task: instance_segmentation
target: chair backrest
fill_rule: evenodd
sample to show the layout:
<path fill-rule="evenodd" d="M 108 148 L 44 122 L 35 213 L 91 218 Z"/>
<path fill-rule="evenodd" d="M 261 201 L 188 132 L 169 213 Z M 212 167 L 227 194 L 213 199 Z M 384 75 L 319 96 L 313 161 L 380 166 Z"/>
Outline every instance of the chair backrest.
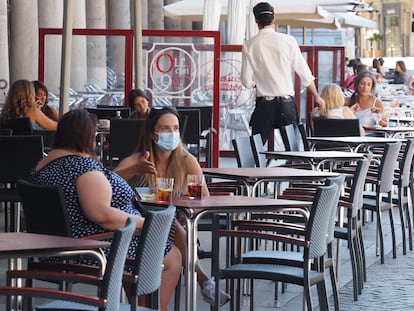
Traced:
<path fill-rule="evenodd" d="M 305 151 L 309 151 L 310 149 L 310 144 L 307 138 L 307 134 L 305 126 L 303 123 L 299 123 L 297 126 L 297 128 L 299 132 L 301 139 L 304 152 Z"/>
<path fill-rule="evenodd" d="M 23 118 L 12 118 L 7 121 L 6 127 L 12 129 L 12 134 L 15 135 L 32 135 L 33 133 L 33 129 L 32 124 L 30 118 L 26 117 L 21 117 Z"/>
<path fill-rule="evenodd" d="M 200 112 L 198 109 L 190 109 L 177 107 L 177 111 L 179 112 L 180 118 L 184 118 L 187 116 L 185 128 L 182 131 L 182 139 L 185 144 L 195 144 L 199 145 L 201 129 Z"/>
<path fill-rule="evenodd" d="M 358 160 L 357 165 L 352 183 L 349 194 L 349 199 L 352 204 L 351 211 L 351 217 L 357 217 L 359 211 L 363 205 L 363 194 L 365 182 L 369 168 L 372 157 L 372 153 L 368 153 L 363 159 Z"/>
<path fill-rule="evenodd" d="M 233 147 L 235 151 L 238 167 L 255 167 L 255 162 L 251 145 L 249 136 L 242 136 L 236 138 L 232 140 Z"/>
<path fill-rule="evenodd" d="M 332 208 L 338 204 L 334 202 L 337 194 L 338 188 L 337 184 L 333 184 L 328 186 L 320 186 L 317 188 L 313 203 L 311 207 L 310 217 L 306 227 L 305 238 L 309 243 L 309 248 L 305 248 L 305 259 L 315 259 L 325 254 L 327 247 L 328 226 Z"/>
<path fill-rule="evenodd" d="M 340 137 L 347 136 L 360 136 L 360 128 L 359 119 L 334 119 L 318 117 L 312 117 L 312 136 L 325 137 L 332 137 L 336 136 Z"/>
<path fill-rule="evenodd" d="M 0 135 L 5 136 L 11 136 L 12 134 L 12 129 L 10 128 L 0 128 Z"/>
<path fill-rule="evenodd" d="M 400 170 L 399 174 L 400 184 L 401 187 L 408 187 L 410 182 L 410 175 L 412 171 L 412 165 L 414 153 L 414 139 L 412 138 L 408 138 L 406 142 L 402 159 L 399 162 L 399 166 Z"/>
<path fill-rule="evenodd" d="M 141 137 L 142 131 L 145 121 L 144 119 L 110 119 L 109 146 L 109 154 L 111 158 L 116 157 L 120 159 L 124 158 L 132 154 L 136 148 Z"/>
<path fill-rule="evenodd" d="M 124 269 L 124 265 L 131 240 L 136 228 L 136 223 L 132 218 L 128 218 L 125 226 L 116 230 L 113 236 L 109 255 L 107 259 L 107 263 L 99 296 L 106 300 L 107 304 L 105 310 L 108 311 L 115 311 L 119 310 L 121 297 L 122 280 Z M 163 255 L 160 255 L 161 259 L 163 259 Z"/>
<path fill-rule="evenodd" d="M 212 123 L 213 115 L 212 117 L 213 110 L 213 106 L 201 106 L 196 108 L 200 110 L 200 115 L 201 131 L 207 130 L 212 127 Z"/>
<path fill-rule="evenodd" d="M 42 136 L 34 135 L 27 136 L 23 135 L 21 136 L 0 136 L 0 183 L 15 183 L 17 180 L 28 177 L 35 164 L 43 157 L 43 141 Z"/>
<path fill-rule="evenodd" d="M 253 154 L 255 162 L 256 167 L 266 167 L 266 158 L 265 154 L 260 153 L 265 151 L 262 139 L 260 134 L 256 134 L 251 136 L 250 137 L 250 141 Z"/>
<path fill-rule="evenodd" d="M 286 151 L 302 151 L 299 137 L 297 129 L 293 124 L 288 124 L 290 125 L 283 126 L 280 128 L 280 132 L 283 142 Z"/>
<path fill-rule="evenodd" d="M 196 157 L 199 162 L 200 158 L 200 140 L 201 130 L 200 109 L 190 109 L 181 107 L 177 107 L 177 110 L 179 113 L 181 121 L 185 121 L 185 126 L 181 133 L 182 140 L 184 144 L 187 144 L 187 150 L 191 153 Z"/>
<path fill-rule="evenodd" d="M 145 215 L 145 219 L 136 253 L 136 258 L 133 273 L 139 276 L 136 284 L 135 293 L 138 296 L 153 293 L 159 289 L 161 282 L 161 276 L 163 268 L 162 262 L 163 262 L 165 247 L 174 217 L 176 208 L 172 204 L 164 210 L 150 211 Z"/>
<path fill-rule="evenodd" d="M 48 234 L 60 236 L 72 236 L 72 232 L 65 204 L 64 195 L 61 187 L 56 185 L 52 186 L 48 185 L 42 185 L 31 183 L 25 180 L 19 180 L 17 183 L 17 188 L 21 198 L 26 226 L 26 230 L 31 233 Z"/>
<path fill-rule="evenodd" d="M 337 185 L 337 190 L 334 197 L 334 201 L 331 209 L 328 223 L 327 238 L 326 240 L 328 244 L 333 242 L 334 240 L 334 232 L 336 220 L 339 199 L 343 189 L 343 185 L 345 178 L 346 177 L 342 174 L 339 175 L 335 177 L 327 178 L 327 180 L 326 185 L 330 185 L 334 184 Z"/>
<path fill-rule="evenodd" d="M 33 131 L 33 135 L 41 135 L 43 138 L 44 149 L 51 149 L 53 142 L 54 136 L 56 132 L 57 131 L 51 130 L 42 129 L 44 130 L 38 130 L 34 129 Z"/>
<path fill-rule="evenodd" d="M 121 116 L 124 120 L 125 119 L 129 118 L 131 111 L 130 107 L 120 106 L 110 106 L 112 107 L 104 108 L 83 108 L 86 110 L 91 113 L 93 113 L 97 115 L 98 119 L 111 119 L 116 118 L 116 112 L 120 110 Z"/>
<path fill-rule="evenodd" d="M 381 158 L 381 163 L 378 169 L 378 180 L 381 180 L 377 191 L 381 193 L 388 193 L 392 191 L 394 178 L 394 174 L 399 153 L 401 146 L 401 141 L 397 141 L 397 142 L 385 144 L 384 152 Z"/>

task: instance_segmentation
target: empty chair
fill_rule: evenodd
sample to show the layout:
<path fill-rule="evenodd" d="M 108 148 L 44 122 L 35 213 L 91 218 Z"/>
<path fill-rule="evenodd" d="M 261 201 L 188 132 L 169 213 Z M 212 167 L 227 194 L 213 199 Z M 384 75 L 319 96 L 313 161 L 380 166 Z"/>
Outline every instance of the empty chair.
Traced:
<path fill-rule="evenodd" d="M 132 154 L 135 150 L 141 137 L 141 135 L 145 120 L 139 119 L 110 119 L 109 146 L 109 156 L 111 161 L 115 158 L 120 160 Z"/>
<path fill-rule="evenodd" d="M 15 202 L 20 202 L 21 198 L 15 186 L 16 182 L 20 179 L 25 178 L 29 175 L 32 169 L 35 165 L 43 156 L 43 143 L 42 136 L 34 135 L 23 135 L 19 136 L 0 136 L 0 184 L 4 184 L 0 191 L 0 202 L 6 202 L 5 217 L 5 231 L 12 231 L 19 230 L 20 218 L 18 212 L 15 216 L 15 211 L 19 212 L 19 209 L 12 206 Z M 9 214 L 9 209 L 11 210 Z"/>
<path fill-rule="evenodd" d="M 307 140 L 306 131 L 303 124 L 300 123 L 296 126 L 292 124 L 280 127 L 280 131 L 283 143 L 286 151 L 308 151 L 310 150 L 309 146 L 309 142 Z M 309 169 L 312 167 L 307 163 L 294 163 L 288 162 L 283 166 L 295 167 L 300 168 Z"/>
<path fill-rule="evenodd" d="M 396 258 L 396 252 L 397 246 L 396 244 L 395 229 L 392 209 L 393 205 L 391 198 L 393 189 L 394 174 L 401 144 L 402 142 L 398 141 L 394 143 L 388 143 L 386 144 L 379 164 L 374 172 L 372 165 L 365 182 L 373 187 L 373 192 L 364 191 L 363 198 L 363 208 L 371 211 L 376 214 L 377 233 L 378 237 L 377 242 L 377 253 L 380 252 L 381 263 L 383 264 L 385 260 L 384 241 L 382 218 L 381 213 L 388 210 L 391 228 L 392 241 L 393 257 Z M 384 196 L 388 198 L 387 202 L 383 200 Z"/>
<path fill-rule="evenodd" d="M 346 226 L 336 226 L 334 232 L 335 238 L 347 241 L 350 256 L 353 279 L 353 285 L 354 301 L 358 300 L 358 294 L 360 294 L 366 277 L 365 269 L 366 269 L 364 244 L 362 234 L 362 226 L 361 219 L 363 192 L 365 182 L 370 162 L 372 158 L 372 154 L 368 154 L 367 156 L 360 160 L 358 162 L 354 172 L 352 173 L 351 184 L 340 199 L 339 204 L 341 207 L 345 209 Z M 338 245 L 337 252 L 337 273 L 339 273 L 340 259 L 340 250 Z"/>
<path fill-rule="evenodd" d="M 254 167 L 256 166 L 252 148 L 249 136 L 242 136 L 236 138 L 232 140 L 233 147 L 235 151 L 238 167 Z"/>
<path fill-rule="evenodd" d="M 27 117 L 24 117 L 20 118 L 12 118 L 7 121 L 6 127 L 12 129 L 12 134 L 15 135 L 32 135 L 33 133 L 33 129 L 31 120 Z"/>
<path fill-rule="evenodd" d="M 317 285 L 318 290 L 319 304 L 321 310 L 328 310 L 328 299 L 326 291 L 323 258 L 327 249 L 326 237 L 327 239 L 329 221 L 332 209 L 336 205 L 335 198 L 338 188 L 337 184 L 333 184 L 329 186 L 322 186 L 318 187 L 310 212 L 310 217 L 304 232 L 304 238 L 294 238 L 289 235 L 277 234 L 269 231 L 263 233 L 260 222 L 255 225 L 238 228 L 234 230 L 218 230 L 217 233 L 220 237 L 232 238 L 236 239 L 234 246 L 238 245 L 241 238 L 245 238 L 247 242 L 253 239 L 257 239 L 279 242 L 296 243 L 303 247 L 303 265 L 295 267 L 281 263 L 277 265 L 271 264 L 242 263 L 243 254 L 237 254 L 233 259 L 232 264 L 218 270 L 220 278 L 232 280 L 232 297 L 237 300 L 237 306 L 231 301 L 233 310 L 240 310 L 240 303 L 238 295 L 234 295 L 241 292 L 235 290 L 234 280 L 247 279 L 251 280 L 250 310 L 254 310 L 254 279 L 263 279 L 291 283 L 298 285 L 303 286 L 304 300 L 308 310 L 313 310 L 310 288 L 313 285 Z M 216 282 L 216 294 L 219 289 L 220 282 Z M 237 251 L 241 251 L 241 247 L 237 247 Z M 233 250 L 231 246 L 228 250 Z"/>
<path fill-rule="evenodd" d="M 177 110 L 180 116 L 180 122 L 185 121 L 184 127 L 181 132 L 182 139 L 183 143 L 187 145 L 187 150 L 191 153 L 196 157 L 199 162 L 200 160 L 200 140 L 201 128 L 200 111 L 197 109 L 192 109 L 177 107 Z"/>
<path fill-rule="evenodd" d="M 281 263 L 294 266 L 303 266 L 303 256 L 302 252 L 282 250 L 255 250 L 249 251 L 243 254 L 243 263 L 268 264 L 277 264 Z M 305 227 L 307 219 L 303 217 L 297 217 L 287 218 L 290 216 L 304 216 L 302 215 L 288 213 L 288 215 L 278 214 L 273 213 L 271 219 L 270 228 L 279 233 L 291 234 L 297 236 L 302 236 L 305 232 Z M 334 205 L 332 207 L 329 219 L 327 241 L 327 253 L 325 257 L 324 264 L 329 270 L 335 305 L 335 310 L 339 310 L 339 298 L 333 258 L 334 227 L 335 225 L 337 210 Z M 338 186 L 334 201 L 337 202 L 341 193 L 345 176 L 341 174 L 336 177 L 328 178 L 326 182 L 327 185 L 334 184 Z M 315 190 L 312 195 L 300 196 L 297 198 L 300 200 L 314 200 Z M 260 215 L 264 217 L 259 221 L 264 221 L 263 225 L 269 224 L 265 214 Z M 273 223 L 274 219 L 284 220 L 281 222 Z M 254 213 L 251 219 L 255 219 Z M 299 221 L 303 223 L 298 223 Z"/>
<path fill-rule="evenodd" d="M 360 136 L 360 128 L 359 119 L 335 119 L 316 117 L 312 117 L 312 136 L 323 137 L 331 137 L 354 136 Z"/>
<path fill-rule="evenodd" d="M 256 134 L 251 136 L 250 137 L 251 146 L 255 162 L 256 167 L 266 167 L 267 165 L 266 156 L 260 152 L 265 151 L 262 139 L 260 134 Z"/>
<path fill-rule="evenodd" d="M 302 143 L 303 149 L 305 151 L 309 151 L 310 149 L 310 144 L 308 140 L 307 139 L 307 134 L 305 126 L 303 123 L 298 123 L 297 127 L 299 131 Z"/>
<path fill-rule="evenodd" d="M 403 244 L 403 254 L 406 255 L 406 240 L 408 236 L 409 245 L 409 249 L 412 250 L 413 246 L 412 234 L 413 236 L 411 218 L 409 208 L 409 199 L 408 194 L 413 186 L 411 182 L 412 166 L 413 159 L 414 153 L 414 139 L 408 138 L 406 143 L 404 149 L 402 156 L 399 162 L 399 166 L 397 170 L 395 175 L 394 184 L 397 188 L 397 202 L 399 209 L 401 224 Z M 408 229 L 408 234 L 406 234 L 406 229 Z"/>
<path fill-rule="evenodd" d="M 51 150 L 53 142 L 55 131 L 53 130 L 48 130 L 44 129 L 42 130 L 33 130 L 33 135 L 41 135 L 43 138 L 43 142 L 45 151 L 47 152 Z"/>
<path fill-rule="evenodd" d="M 298 130 L 297 129 L 294 124 L 290 124 L 280 128 L 280 131 L 281 135 L 285 148 L 286 151 L 302 151 L 305 150 L 301 148 L 301 147 Z"/>

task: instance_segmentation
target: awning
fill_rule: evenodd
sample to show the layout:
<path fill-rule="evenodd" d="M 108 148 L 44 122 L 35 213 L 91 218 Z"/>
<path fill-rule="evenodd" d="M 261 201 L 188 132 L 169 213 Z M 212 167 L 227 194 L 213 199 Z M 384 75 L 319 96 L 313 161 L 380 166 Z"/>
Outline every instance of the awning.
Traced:
<path fill-rule="evenodd" d="M 282 20 L 278 22 L 276 22 L 277 25 L 282 26 L 289 26 L 293 28 L 312 28 L 329 29 L 336 30 L 341 28 L 341 24 L 340 23 L 336 17 L 331 15 L 327 17 L 319 19 L 304 19 L 286 20 Z"/>
<path fill-rule="evenodd" d="M 276 20 L 310 19 L 316 19 L 329 16 L 328 11 L 313 3 L 308 3 L 301 0 L 269 0 L 268 2 L 272 4 L 275 9 Z M 192 21 L 203 21 L 203 16 L 204 0 L 183 0 L 178 2 L 164 6 L 164 15 L 171 18 Z M 227 15 L 228 0 L 221 0 L 221 19 L 226 19 Z M 247 14 L 251 14 L 249 7 L 250 0 L 241 0 L 245 1 Z"/>
<path fill-rule="evenodd" d="M 368 28 L 372 28 L 377 29 L 378 27 L 376 22 L 372 20 L 356 15 L 353 13 L 346 13 L 334 12 L 330 14 L 335 15 L 338 19 L 341 25 L 341 27 L 353 27 Z"/>

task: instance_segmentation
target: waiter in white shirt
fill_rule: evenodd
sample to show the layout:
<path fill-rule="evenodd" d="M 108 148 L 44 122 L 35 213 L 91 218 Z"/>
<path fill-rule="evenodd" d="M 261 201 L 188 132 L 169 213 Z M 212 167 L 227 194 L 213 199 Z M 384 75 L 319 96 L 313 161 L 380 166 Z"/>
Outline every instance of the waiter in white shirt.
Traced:
<path fill-rule="evenodd" d="M 242 52 L 241 83 L 248 89 L 256 87 L 256 106 L 250 121 L 253 135 L 260 133 L 264 144 L 266 142 L 270 132 L 274 129 L 285 125 L 298 123 L 298 116 L 294 100 L 294 78 L 293 71 L 298 74 L 304 84 L 314 97 L 315 101 L 319 106 L 324 105 L 323 99 L 318 95 L 312 74 L 308 65 L 302 55 L 299 46 L 294 37 L 286 34 L 279 33 L 274 30 L 275 19 L 273 6 L 266 2 L 260 2 L 252 9 L 259 28 L 259 33 L 244 44 Z"/>

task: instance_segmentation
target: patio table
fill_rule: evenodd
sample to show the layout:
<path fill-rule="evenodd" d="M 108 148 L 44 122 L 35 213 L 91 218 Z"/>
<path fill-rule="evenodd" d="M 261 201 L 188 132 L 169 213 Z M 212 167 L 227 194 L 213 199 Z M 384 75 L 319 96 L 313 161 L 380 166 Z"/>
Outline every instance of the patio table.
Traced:
<path fill-rule="evenodd" d="M 196 310 L 197 294 L 197 280 L 195 267 L 197 252 L 197 243 L 198 233 L 197 228 L 198 220 L 204 215 L 208 213 L 233 213 L 250 212 L 254 211 L 259 212 L 275 212 L 286 209 L 303 208 L 310 207 L 312 202 L 303 201 L 262 198 L 257 197 L 220 195 L 221 196 L 212 196 L 204 197 L 200 200 L 183 197 L 173 198 L 171 203 L 177 208 L 177 211 L 185 215 L 187 230 L 187 253 L 186 296 L 185 303 L 187 311 L 191 311 Z M 150 207 L 165 206 L 169 203 L 152 201 L 143 201 L 144 204 Z M 215 304 L 215 311 L 220 308 L 219 304 Z M 213 271 L 213 276 L 217 275 L 218 271 Z M 213 241 L 213 253 L 215 248 L 215 241 Z"/>

